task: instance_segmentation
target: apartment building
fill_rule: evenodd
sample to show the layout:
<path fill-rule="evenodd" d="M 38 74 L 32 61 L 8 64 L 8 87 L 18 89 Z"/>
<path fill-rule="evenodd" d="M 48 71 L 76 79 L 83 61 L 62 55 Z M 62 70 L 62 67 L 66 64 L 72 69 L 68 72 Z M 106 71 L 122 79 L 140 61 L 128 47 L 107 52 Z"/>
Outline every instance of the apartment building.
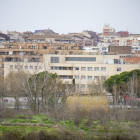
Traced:
<path fill-rule="evenodd" d="M 84 52 L 83 50 L 79 50 L 79 46 L 78 45 L 73 43 L 73 44 L 54 43 L 53 43 L 4 43 L 0 45 L 0 74 L 4 74 L 4 62 L 24 62 L 24 58 L 27 58 L 26 62 L 42 62 L 43 60 L 43 54 L 62 54 L 60 55 L 66 54 L 64 55 L 69 54 L 79 55 L 86 54 L 90 54 L 90 52 Z M 101 53 L 92 52 L 91 55 L 98 55 Z"/>
<path fill-rule="evenodd" d="M 39 43 L 43 42 L 48 43 L 62 43 L 67 44 L 74 43 L 71 37 L 64 35 L 66 36 L 62 35 L 36 35 L 32 36 L 28 38 L 26 38 L 26 42 L 35 42 Z"/>
<path fill-rule="evenodd" d="M 96 32 L 92 31 L 85 30 L 84 29 L 83 34 L 93 39 L 94 40 L 94 44 L 93 45 L 95 46 L 99 43 L 97 42 L 101 42 L 101 39 Z"/>
<path fill-rule="evenodd" d="M 43 30 L 35 30 L 34 36 L 35 35 L 59 35 L 59 34 L 54 32 L 53 30 L 49 29 L 45 29 Z"/>
<path fill-rule="evenodd" d="M 103 35 L 105 36 L 109 36 L 109 33 L 114 33 L 115 32 L 115 28 L 114 28 L 110 26 L 108 25 L 110 24 L 104 24 L 103 31 Z"/>
<path fill-rule="evenodd" d="M 72 79 L 75 79 L 76 89 L 77 90 L 82 90 L 84 91 L 88 89 L 86 88 L 89 88 L 93 81 L 94 81 L 97 86 L 99 83 L 99 81 L 103 81 L 113 75 L 118 74 L 125 71 L 130 71 L 135 69 L 139 69 L 140 67 L 139 63 L 135 64 L 125 63 L 124 58 L 120 58 L 119 55 L 60 55 L 44 54 L 43 57 L 43 61 L 42 63 L 34 62 L 5 62 L 4 72 L 4 76 L 5 78 L 10 71 L 15 71 L 18 69 L 22 70 L 31 74 L 33 74 L 47 70 L 48 71 L 52 73 L 57 73 L 59 77 L 63 80 L 63 83 L 67 83 L 67 85 L 72 85 Z"/>
<path fill-rule="evenodd" d="M 0 32 L 0 37 L 4 38 L 6 42 L 7 41 L 10 41 L 10 37 L 6 34 Z"/>

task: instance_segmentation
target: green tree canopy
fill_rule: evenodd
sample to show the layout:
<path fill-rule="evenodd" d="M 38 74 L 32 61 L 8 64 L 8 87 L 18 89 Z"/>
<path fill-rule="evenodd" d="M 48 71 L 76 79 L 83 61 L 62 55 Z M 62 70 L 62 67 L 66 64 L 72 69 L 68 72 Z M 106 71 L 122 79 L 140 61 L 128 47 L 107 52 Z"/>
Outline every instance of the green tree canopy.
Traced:
<path fill-rule="evenodd" d="M 117 86 L 121 86 L 123 84 L 123 85 L 127 83 L 130 79 L 132 76 L 133 78 L 133 74 L 134 74 L 138 81 L 139 83 L 140 79 L 140 70 L 138 69 L 137 69 L 130 71 L 126 71 L 121 73 L 117 75 L 114 75 L 109 78 L 104 82 L 104 86 L 109 92 L 113 92 L 113 87 L 115 83 Z M 119 87 L 121 88 L 123 87 Z"/>

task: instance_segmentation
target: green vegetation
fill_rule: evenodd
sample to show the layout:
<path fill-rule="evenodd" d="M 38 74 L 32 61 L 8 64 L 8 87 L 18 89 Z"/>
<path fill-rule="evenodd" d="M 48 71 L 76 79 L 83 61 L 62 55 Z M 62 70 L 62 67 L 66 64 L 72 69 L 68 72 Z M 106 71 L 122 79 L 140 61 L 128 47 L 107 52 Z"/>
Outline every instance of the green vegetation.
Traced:
<path fill-rule="evenodd" d="M 83 117 L 78 127 L 75 123 L 75 121 L 73 117 L 68 120 L 57 122 L 54 120 L 45 115 L 35 115 L 30 119 L 26 119 L 20 118 L 25 115 L 20 114 L 16 115 L 13 115 L 13 118 L 3 119 L 3 121 L 0 126 L 0 136 L 1 138 L 11 134 L 15 135 L 15 133 L 19 136 L 20 134 L 20 136 L 19 140 L 20 140 L 21 137 L 27 137 L 27 135 L 31 135 L 31 133 L 34 133 L 34 135 L 37 135 L 42 132 L 46 134 L 44 135 L 55 136 L 57 140 L 58 138 L 59 140 L 62 135 L 66 138 L 65 133 L 69 133 L 70 138 L 71 136 L 79 139 L 79 133 L 80 135 L 80 139 L 100 139 L 112 139 L 115 137 L 125 137 L 131 139 L 138 139 L 135 137 L 139 136 L 140 132 L 139 128 L 135 129 L 137 128 L 132 129 L 131 127 L 134 126 L 136 127 L 139 122 L 131 121 L 121 121 L 117 122 L 113 121 L 107 121 L 107 125 L 102 124 L 100 120 L 95 120 L 97 121 L 91 120 L 87 117 Z M 132 138 L 133 134 L 134 132 L 135 136 Z"/>
<path fill-rule="evenodd" d="M 114 75 L 109 78 L 104 82 L 104 86 L 109 92 L 113 93 L 113 87 L 115 84 L 117 88 L 120 87 L 120 94 L 123 94 L 123 90 L 125 90 L 124 88 L 126 87 L 127 89 L 127 85 L 130 80 L 133 80 L 135 84 L 137 81 L 137 85 L 139 85 L 140 81 L 140 70 L 138 69 L 136 69 L 131 71 L 126 71 L 121 73 L 118 75 Z M 139 91 L 137 87 L 137 92 L 138 96 L 139 94 L 138 90 Z M 125 91 L 124 93 L 126 93 Z"/>

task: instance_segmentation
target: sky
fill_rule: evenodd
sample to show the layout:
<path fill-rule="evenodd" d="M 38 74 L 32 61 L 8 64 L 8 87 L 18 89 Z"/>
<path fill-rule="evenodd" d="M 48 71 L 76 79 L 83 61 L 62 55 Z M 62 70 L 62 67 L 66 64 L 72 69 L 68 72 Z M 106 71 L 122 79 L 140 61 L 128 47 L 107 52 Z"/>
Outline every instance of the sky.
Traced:
<path fill-rule="evenodd" d="M 112 27 L 114 27 L 116 31 L 128 31 L 132 33 L 140 33 L 140 0 L 0 0 L 0 29 L 2 30 L 17 31 L 21 32 L 28 31 L 33 31 L 43 29 L 51 29 L 55 32 L 62 34 L 66 34 L 72 32 L 81 32 L 84 30 L 91 30 L 101 34 L 104 24 L 108 24 Z"/>

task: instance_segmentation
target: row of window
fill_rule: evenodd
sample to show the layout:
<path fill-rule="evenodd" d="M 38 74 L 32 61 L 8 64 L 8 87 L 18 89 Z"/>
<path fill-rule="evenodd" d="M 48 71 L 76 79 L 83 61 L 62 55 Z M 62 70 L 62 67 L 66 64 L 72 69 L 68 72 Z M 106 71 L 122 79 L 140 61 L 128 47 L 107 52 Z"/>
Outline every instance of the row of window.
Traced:
<path fill-rule="evenodd" d="M 57 67 L 53 66 L 52 68 L 51 66 L 51 70 L 73 70 L 73 67 Z M 87 67 L 87 68 L 85 67 L 81 67 L 81 71 L 87 71 L 85 70 L 92 71 L 93 71 L 93 67 Z M 94 71 L 99 71 L 99 67 L 94 67 Z M 106 71 L 106 67 L 101 67 L 101 71 Z M 79 67 L 75 67 L 75 70 L 80 70 L 80 68 Z M 117 68 L 117 71 L 121 71 L 121 68 Z"/>
<path fill-rule="evenodd" d="M 51 69 L 54 70 L 73 70 L 73 67 L 58 67 L 52 66 Z M 81 71 L 86 71 L 86 69 L 89 71 L 93 71 L 93 67 L 87 67 L 89 68 L 83 67 L 81 67 Z M 99 71 L 99 67 L 94 67 L 94 71 Z M 106 67 L 101 67 L 101 71 L 106 71 Z M 79 67 L 75 67 L 75 70 L 79 70 Z"/>
<path fill-rule="evenodd" d="M 86 84 L 82 84 L 78 85 L 80 84 L 75 84 L 75 88 L 80 88 L 78 87 L 82 88 L 86 88 Z M 99 89 L 100 88 L 99 85 L 94 85 L 94 88 L 93 86 L 93 85 L 88 84 L 87 87 L 88 88 L 93 88 Z"/>
<path fill-rule="evenodd" d="M 66 61 L 94 61 L 95 62 L 96 61 L 96 57 L 66 57 Z"/>
<path fill-rule="evenodd" d="M 68 47 L 64 47 L 66 48 L 59 46 L 57 46 L 57 49 L 62 50 L 60 49 L 67 50 L 68 50 Z M 47 46 L 43 46 L 43 49 L 47 49 Z M 51 49 L 54 49 L 54 46 L 51 46 Z M 72 47 L 71 47 L 72 50 L 74 48 Z M 56 47 L 55 46 L 55 48 L 56 48 Z M 70 49 L 70 48 L 69 48 L 69 49 Z"/>
<path fill-rule="evenodd" d="M 71 76 L 63 75 L 58 76 L 62 79 L 73 79 L 73 78 L 72 74 Z M 84 80 L 87 78 L 88 80 L 92 80 L 93 78 L 93 76 L 86 76 L 88 77 L 84 76 L 82 74 L 81 79 Z M 94 80 L 99 80 L 99 76 L 94 76 Z M 101 80 L 106 80 L 106 76 L 101 76 Z M 75 75 L 74 77 L 75 79 L 79 79 L 79 75 Z"/>
<path fill-rule="evenodd" d="M 52 65 L 51 70 L 73 70 L 73 67 L 53 67 Z"/>
<path fill-rule="evenodd" d="M 12 68 L 19 69 L 24 69 L 22 68 L 27 69 L 38 69 L 38 66 L 24 66 L 23 68 L 23 65 L 17 66 L 19 65 L 15 65 L 15 67 L 12 65 L 10 65 L 10 69 L 14 69 Z M 39 69 L 43 68 L 41 67 L 40 65 Z"/>
<path fill-rule="evenodd" d="M 87 76 L 88 81 L 89 80 L 92 80 L 93 78 L 93 76 Z M 94 76 L 94 80 L 99 80 L 99 76 Z M 106 80 L 106 76 L 101 76 L 101 80 Z M 75 75 L 75 79 L 79 79 L 79 75 Z M 81 79 L 86 79 L 86 76 L 81 76 Z"/>

